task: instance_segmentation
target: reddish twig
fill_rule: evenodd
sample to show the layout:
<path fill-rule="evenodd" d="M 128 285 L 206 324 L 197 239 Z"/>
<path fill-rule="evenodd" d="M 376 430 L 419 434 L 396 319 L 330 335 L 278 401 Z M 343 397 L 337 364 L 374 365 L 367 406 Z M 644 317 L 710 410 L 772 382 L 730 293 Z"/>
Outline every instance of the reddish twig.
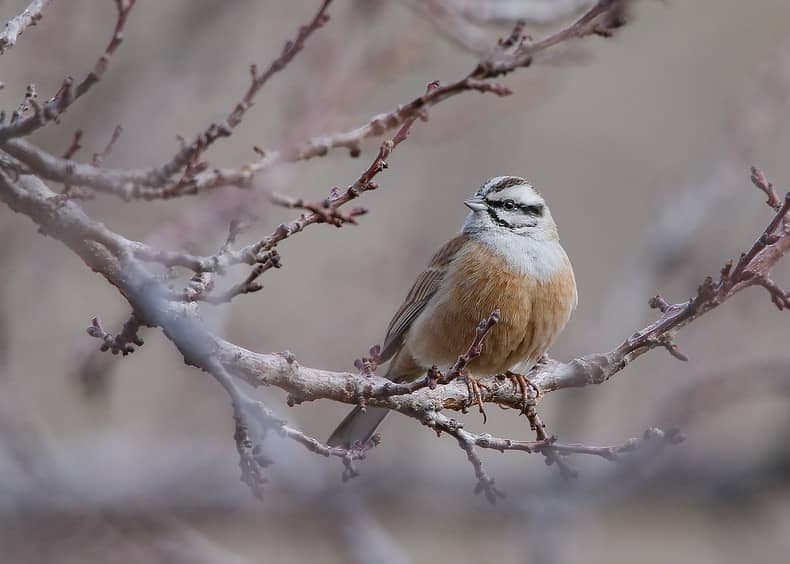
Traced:
<path fill-rule="evenodd" d="M 514 32 L 520 38 L 516 41 L 512 39 L 501 42 L 484 61 L 480 62 L 466 77 L 446 85 L 439 85 L 420 96 L 390 112 L 376 116 L 364 125 L 351 131 L 316 137 L 302 145 L 278 150 L 263 151 L 264 156 L 257 162 L 238 169 L 218 169 L 208 170 L 192 179 L 192 193 L 224 185 L 246 186 L 252 176 L 278 163 L 302 160 L 325 155 L 329 149 L 339 147 L 349 148 L 353 153 L 358 152 L 361 141 L 366 138 L 381 135 L 422 114 L 426 109 L 446 99 L 467 91 L 488 92 L 505 97 L 512 92 L 503 85 L 490 80 L 530 64 L 535 55 L 559 43 L 593 34 L 604 35 L 611 32 L 622 23 L 621 17 L 615 17 L 614 13 L 621 14 L 624 0 L 601 0 L 574 24 L 535 43 L 523 43 L 522 26 L 517 26 Z"/>
<path fill-rule="evenodd" d="M 149 174 L 154 184 L 162 184 L 179 171 L 186 167 L 187 171 L 175 185 L 162 190 L 160 198 L 175 197 L 182 194 L 194 193 L 196 187 L 192 185 L 197 174 L 207 168 L 205 164 L 198 166 L 200 155 L 218 139 L 230 136 L 232 132 L 241 122 L 247 111 L 252 107 L 256 95 L 272 76 L 285 69 L 298 53 L 302 51 L 309 36 L 322 27 L 330 20 L 327 10 L 332 0 L 322 0 L 319 9 L 308 23 L 300 27 L 294 39 L 286 42 L 280 54 L 265 71 L 259 72 L 257 65 L 250 65 L 250 84 L 241 99 L 234 107 L 223 122 L 211 124 L 190 143 L 183 146 L 179 152 L 175 154 L 171 160 Z"/>
<path fill-rule="evenodd" d="M 602 383 L 641 355 L 657 347 L 665 348 L 675 357 L 681 360 L 688 360 L 677 348 L 674 338 L 678 330 L 720 305 L 745 288 L 756 285 L 766 288 L 770 293 L 772 301 L 782 310 L 790 301 L 790 295 L 770 278 L 770 269 L 790 248 L 790 224 L 787 217 L 790 212 L 790 191 L 778 207 L 768 225 L 747 251 L 741 255 L 734 267 L 731 260 L 721 269 L 718 281 L 708 276 L 698 288 L 696 295 L 688 301 L 673 305 L 658 295 L 650 299 L 649 305 L 663 313 L 655 322 L 635 333 L 614 350 L 602 355 L 592 355 L 578 359 L 580 363 L 594 366 L 595 370 L 576 370 L 568 372 L 568 377 L 561 380 L 561 387 Z M 547 392 L 557 388 L 554 383 L 540 386 Z M 760 182 L 764 182 L 764 175 L 759 172 Z M 547 368 L 556 368 L 556 362 Z M 769 205 L 774 209 L 769 196 Z M 766 191 L 759 184 L 760 191 Z"/>
<path fill-rule="evenodd" d="M 516 26 L 512 34 L 493 49 L 490 55 L 462 79 L 437 87 L 389 112 L 374 116 L 361 126 L 351 130 L 316 136 L 303 143 L 259 152 L 262 156 L 258 161 L 235 168 L 209 168 L 198 157 L 207 145 L 207 138 L 214 140 L 228 132 L 227 127 L 214 124 L 162 166 L 142 171 L 114 170 L 103 171 L 86 164 L 78 164 L 48 155 L 19 139 L 3 142 L 3 149 L 16 158 L 34 167 L 42 177 L 61 182 L 68 176 L 73 184 L 82 185 L 129 200 L 137 199 L 152 200 L 195 194 L 222 186 L 248 187 L 255 175 L 278 164 L 303 160 L 325 155 L 333 148 L 348 148 L 353 156 L 359 154 L 361 143 L 366 139 L 380 136 L 414 118 L 423 116 L 427 109 L 458 94 L 474 91 L 505 96 L 511 93 L 510 89 L 492 79 L 529 65 L 535 55 L 560 43 L 594 34 L 609 33 L 622 23 L 622 12 L 627 0 L 601 0 L 572 25 L 536 42 L 527 43 L 521 26 Z M 174 175 L 183 170 L 183 174 L 174 179 Z M 310 23 L 301 29 L 310 29 Z"/>
<path fill-rule="evenodd" d="M 766 194 L 767 198 L 766 204 L 778 211 L 781 205 L 781 201 L 772 183 L 768 181 L 763 172 L 756 167 L 752 166 L 751 169 L 751 180 L 755 186 Z"/>
<path fill-rule="evenodd" d="M 116 51 L 133 0 L 116 0 L 119 14 L 114 35 L 91 74 L 76 87 L 68 80 L 50 102 L 39 104 L 32 86 L 12 120 L 0 129 L 0 199 L 14 211 L 25 214 L 38 223 L 41 232 L 65 242 L 86 264 L 118 288 L 135 313 L 116 337 L 109 334 L 96 319 L 88 332 L 102 341 L 102 349 L 126 355 L 142 343 L 136 332 L 142 318 L 147 325 L 161 327 L 188 363 L 209 372 L 229 392 L 235 420 L 235 435 L 245 481 L 256 491 L 265 479 L 264 470 L 268 462 L 260 447 L 267 431 L 274 430 L 319 454 L 343 459 L 346 478 L 356 473 L 351 463 L 363 457 L 368 444 L 356 450 L 330 447 L 286 425 L 260 403 L 243 394 L 231 378 L 231 373 L 253 384 L 276 385 L 301 401 L 325 398 L 348 403 L 368 401 L 373 405 L 398 411 L 455 437 L 475 469 L 479 488 L 490 500 L 499 496 L 476 448 L 540 452 L 565 472 L 560 456 L 572 453 L 595 455 L 610 459 L 635 447 L 632 442 L 618 448 L 558 444 L 546 431 L 534 405 L 541 396 L 536 394 L 525 410 L 539 440 L 519 441 L 470 434 L 459 424 L 441 414 L 442 409 L 466 409 L 472 385 L 459 382 L 497 319 L 495 313 L 479 327 L 474 341 L 446 375 L 433 368 L 424 379 L 404 385 L 382 380 L 372 370 L 380 351 L 370 350 L 371 358 L 360 361 L 358 374 L 327 372 L 300 366 L 291 355 L 262 355 L 240 348 L 210 333 L 199 318 L 199 308 L 160 281 L 158 274 L 149 271 L 143 261 L 193 269 L 196 300 L 212 301 L 258 290 L 261 271 L 276 266 L 276 247 L 284 239 L 314 223 L 342 226 L 360 215 L 341 207 L 377 186 L 374 179 L 385 168 L 392 150 L 405 139 L 413 122 L 431 106 L 466 90 L 506 95 L 510 90 L 492 80 L 531 63 L 534 55 L 568 39 L 593 35 L 609 35 L 621 22 L 625 1 L 601 0 L 572 25 L 535 43 L 528 39 L 519 25 L 465 78 L 445 86 L 432 85 L 424 95 L 390 113 L 373 119 L 360 130 L 308 146 L 305 153 L 265 153 L 258 162 L 239 170 L 210 171 L 200 157 L 207 145 L 226 134 L 225 125 L 215 125 L 200 136 L 200 147 L 182 149 L 190 154 L 171 171 L 117 171 L 55 158 L 23 140 L 9 138 L 26 134 L 54 119 L 102 77 L 110 56 Z M 333 146 L 346 146 L 357 152 L 362 139 L 400 127 L 393 139 L 382 144 L 374 160 L 345 191 L 333 190 L 325 201 L 316 203 L 298 199 L 280 199 L 281 203 L 305 212 L 260 241 L 235 250 L 237 227 L 232 224 L 228 241 L 217 254 L 205 257 L 182 253 L 166 253 L 121 236 L 87 216 L 75 201 L 59 199 L 37 176 L 93 187 L 101 186 L 118 195 L 153 199 L 222 184 L 245 185 L 264 165 L 321 154 Z M 782 202 L 762 173 L 753 171 L 753 182 L 767 197 L 775 215 L 763 233 L 739 260 L 722 268 L 718 280 L 708 277 L 689 301 L 674 305 L 657 295 L 650 303 L 662 312 L 659 319 L 607 354 L 589 355 L 564 364 L 548 360 L 528 373 L 537 393 L 603 382 L 653 347 L 664 347 L 677 358 L 685 359 L 672 341 L 677 331 L 747 287 L 757 285 L 766 288 L 777 307 L 788 307 L 788 294 L 770 277 L 770 269 L 790 247 L 787 213 L 790 208 L 790 195 Z M 256 91 L 302 48 L 288 44 L 272 68 L 261 75 L 253 68 L 250 89 L 226 120 L 229 129 L 237 125 L 251 104 Z M 523 409 L 525 390 L 508 389 L 497 377 L 483 380 L 475 391 L 477 400 Z M 235 263 L 254 266 L 246 278 L 224 294 L 211 294 L 216 276 Z M 302 27 L 299 38 L 310 34 Z"/>
<path fill-rule="evenodd" d="M 347 212 L 340 209 L 333 205 L 331 197 L 325 199 L 320 202 L 312 202 L 301 199 L 274 193 L 270 195 L 270 200 L 277 205 L 291 209 L 300 209 L 308 211 L 319 216 L 318 222 L 333 225 L 337 227 L 342 227 L 345 223 L 357 225 L 356 217 L 366 214 L 367 209 L 359 207 L 353 208 Z"/>
<path fill-rule="evenodd" d="M 393 138 L 382 143 L 378 153 L 366 170 L 343 193 L 334 188 L 329 197 L 317 207 L 315 211 L 302 215 L 288 223 L 281 224 L 268 236 L 254 243 L 235 250 L 208 257 L 199 257 L 185 253 L 160 251 L 141 245 L 135 247 L 135 255 L 142 260 L 159 263 L 168 266 L 179 266 L 189 268 L 197 272 L 220 272 L 230 265 L 237 264 L 247 264 L 254 265 L 259 262 L 264 254 L 272 250 L 282 241 L 314 224 L 326 222 L 328 217 L 333 217 L 336 226 L 338 217 L 353 217 L 360 214 L 353 211 L 341 216 L 339 209 L 365 192 L 377 189 L 379 185 L 373 181 L 377 175 L 388 167 L 387 159 L 395 148 L 406 139 L 417 115 L 405 122 Z M 428 85 L 430 90 L 434 85 Z"/>
<path fill-rule="evenodd" d="M 383 386 L 376 387 L 369 385 L 364 385 L 357 391 L 360 402 L 370 399 L 378 399 L 411 394 L 425 388 L 433 390 L 439 385 L 447 385 L 463 375 L 468 365 L 481 354 L 484 340 L 500 319 L 500 311 L 496 310 L 478 324 L 474 338 L 465 352 L 461 354 L 447 372 L 443 373 L 435 366 L 428 370 L 424 377 L 410 382 L 396 382 L 386 381 Z M 372 376 L 377 367 L 380 348 L 378 345 L 370 349 L 370 357 L 355 361 L 354 365 L 365 375 Z"/>
<path fill-rule="evenodd" d="M 78 99 L 82 96 L 103 77 L 108 67 L 109 61 L 123 41 L 123 31 L 127 22 L 128 17 L 137 0 L 115 0 L 117 11 L 117 17 L 115 27 L 110 40 L 103 53 L 96 62 L 91 72 L 75 87 L 73 79 L 69 76 L 63 81 L 61 87 L 53 97 L 41 106 L 35 106 L 32 114 L 4 126 L 0 126 L 0 142 L 17 137 L 26 136 L 50 122 L 57 119 Z"/>
<path fill-rule="evenodd" d="M 70 160 L 82 147 L 80 143 L 83 133 L 81 129 L 75 130 L 75 132 L 71 143 L 63 155 L 62 158 L 66 160 Z"/>
<path fill-rule="evenodd" d="M 273 268 L 280 268 L 281 264 L 279 255 L 276 250 L 272 250 L 264 255 L 254 267 L 250 271 L 248 275 L 244 280 L 218 295 L 211 294 L 200 297 L 200 301 L 213 304 L 221 304 L 228 303 L 239 295 L 256 292 L 262 289 L 264 285 L 257 279 L 266 271 Z"/>
<path fill-rule="evenodd" d="M 114 129 L 110 139 L 103 149 L 99 152 L 93 154 L 91 162 L 93 166 L 97 167 L 101 166 L 102 162 L 109 156 L 115 143 L 116 143 L 123 131 L 122 125 L 117 125 Z"/>
<path fill-rule="evenodd" d="M 11 176 L 0 170 L 0 199 L 12 208 L 33 218 L 48 235 L 62 240 L 90 266 L 119 288 L 147 324 L 161 327 L 182 354 L 186 362 L 210 371 L 228 390 L 234 405 L 245 407 L 244 399 L 230 382 L 227 370 L 253 384 L 278 386 L 300 401 L 327 399 L 353 404 L 359 403 L 360 389 L 371 388 L 366 394 L 371 405 L 391 409 L 414 418 L 439 431 L 446 431 L 458 439 L 474 466 L 480 488 L 496 498 L 491 481 L 474 449 L 485 439 L 471 435 L 440 413 L 439 409 L 464 409 L 468 401 L 468 389 L 457 380 L 430 390 L 429 386 L 406 395 L 386 395 L 382 390 L 391 390 L 394 384 L 376 376 L 323 371 L 300 366 L 291 355 L 270 355 L 254 353 L 220 339 L 207 331 L 193 308 L 172 296 L 133 257 L 137 244 L 114 233 L 102 225 L 89 219 L 74 202 L 59 206 L 52 201 L 54 194 L 35 177 L 27 175 Z M 770 275 L 770 270 L 790 247 L 790 236 L 782 221 L 790 206 L 788 197 L 738 267 L 727 266 L 722 270 L 718 283 L 708 278 L 693 299 L 681 304 L 671 304 L 658 297 L 650 301 L 663 311 L 659 320 L 636 334 L 610 353 L 589 355 L 564 364 L 550 360 L 540 363 L 527 376 L 544 393 L 565 388 L 604 382 L 642 354 L 662 344 L 679 329 L 718 306 L 741 290 L 758 283 L 755 275 Z M 522 393 L 490 377 L 481 384 L 481 400 L 522 409 Z M 331 450 L 330 457 L 342 454 Z M 551 454 L 561 454 L 558 446 Z M 577 452 L 586 450 L 576 444 Z M 536 427 L 542 428 L 542 422 L 536 421 Z M 553 440 L 545 437 L 543 445 Z M 588 450 L 588 454 L 605 452 Z"/>

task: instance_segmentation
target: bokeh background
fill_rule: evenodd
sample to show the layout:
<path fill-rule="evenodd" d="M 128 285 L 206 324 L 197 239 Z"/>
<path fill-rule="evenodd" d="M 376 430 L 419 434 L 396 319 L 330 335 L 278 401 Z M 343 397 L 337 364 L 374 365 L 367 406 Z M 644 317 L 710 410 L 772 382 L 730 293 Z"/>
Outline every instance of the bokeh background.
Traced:
<path fill-rule="evenodd" d="M 763 291 L 751 289 L 681 332 L 678 343 L 692 361 L 683 363 L 655 350 L 602 386 L 552 394 L 541 406 L 549 430 L 567 442 L 615 445 L 655 424 L 681 427 L 688 440 L 678 446 L 617 462 L 572 458 L 581 478 L 568 486 L 538 455 L 484 453 L 486 463 L 508 497 L 493 508 L 473 494 L 473 471 L 452 439 L 438 438 L 404 417 L 391 417 L 382 429 L 383 445 L 361 464 L 362 477 L 342 485 L 340 465 L 273 438 L 266 444 L 275 461 L 265 500 L 257 503 L 239 480 L 230 409 L 224 390 L 204 374 L 186 367 L 161 333 L 148 330 L 144 348 L 122 361 L 99 353 L 84 329 L 94 315 L 116 328 L 129 313 L 121 297 L 58 242 L 40 236 L 27 219 L 0 208 L 0 562 L 438 562 L 478 561 L 517 562 L 779 562 L 790 552 L 788 413 L 790 317 L 777 311 Z M 790 5 L 781 0 L 636 2 L 630 22 L 613 40 L 594 38 L 563 47 L 504 80 L 516 93 L 507 99 L 468 93 L 438 105 L 393 156 L 378 191 L 363 196 L 370 213 L 355 228 L 314 227 L 281 245 L 284 268 L 266 273 L 264 291 L 206 311 L 207 321 L 242 346 L 262 351 L 292 351 L 304 365 L 345 370 L 382 336 L 390 316 L 433 251 L 459 228 L 465 214 L 461 201 L 491 175 L 526 175 L 547 197 L 575 269 L 580 293 L 579 309 L 551 354 L 559 360 L 610 349 L 653 318 L 646 301 L 657 291 L 673 302 L 689 298 L 701 280 L 750 245 L 771 214 L 747 178 L 753 163 L 784 189 L 790 178 Z M 76 128 L 84 129 L 82 159 L 103 147 L 117 123 L 125 129 L 106 166 L 141 167 L 162 163 L 177 147 L 176 134 L 190 137 L 227 113 L 246 87 L 250 62 L 266 65 L 314 10 L 318 2 L 188 0 L 140 1 L 131 16 L 124 43 L 101 85 L 33 140 L 57 154 L 64 152 Z M 240 129 L 210 152 L 211 163 L 231 167 L 256 158 L 251 146 L 279 146 L 315 134 L 352 127 L 415 96 L 432 80 L 451 81 L 471 69 L 477 59 L 435 28 L 419 3 L 335 0 L 330 23 L 309 40 L 306 50 L 262 91 Z M 260 193 L 271 190 L 314 199 L 351 182 L 376 153 L 373 140 L 356 160 L 339 150 L 324 158 L 279 167 L 257 179 L 254 192 L 227 190 L 176 201 L 126 204 L 104 196 L 86 204 L 87 211 L 127 236 L 167 247 L 213 251 L 239 205 L 260 217 L 246 239 L 259 238 L 294 213 L 268 205 Z M 83 76 L 110 36 L 115 14 L 111 0 L 54 0 L 41 22 L 0 59 L 0 106 L 13 110 L 32 81 L 43 96 L 55 91 L 64 75 Z M 324 438 L 347 409 L 324 401 L 289 409 L 276 389 L 256 392 L 291 423 Z M 464 417 L 469 429 L 522 438 L 531 436 L 525 419 L 491 408 L 485 428 L 475 412 Z M 467 0 L 467 10 L 531 6 L 544 15 L 585 6 L 584 2 Z M 510 29 L 509 23 L 472 21 L 492 43 Z M 28 2 L 13 0 L 0 3 L 0 21 L 17 14 Z M 568 21 L 549 17 L 529 29 L 537 37 Z M 790 285 L 790 266 L 783 264 L 774 279 Z"/>

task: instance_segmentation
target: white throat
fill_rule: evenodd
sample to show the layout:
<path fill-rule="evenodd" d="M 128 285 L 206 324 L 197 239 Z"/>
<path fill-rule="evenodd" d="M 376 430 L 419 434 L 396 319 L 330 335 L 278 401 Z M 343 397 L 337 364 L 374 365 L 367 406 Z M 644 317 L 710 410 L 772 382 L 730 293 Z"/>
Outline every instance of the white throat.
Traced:
<path fill-rule="evenodd" d="M 497 254 L 504 258 L 511 267 L 523 275 L 533 277 L 539 281 L 544 282 L 549 280 L 568 265 L 567 256 L 558 239 L 542 240 L 516 234 L 503 230 L 482 230 L 468 234 L 474 239 L 487 246 Z"/>

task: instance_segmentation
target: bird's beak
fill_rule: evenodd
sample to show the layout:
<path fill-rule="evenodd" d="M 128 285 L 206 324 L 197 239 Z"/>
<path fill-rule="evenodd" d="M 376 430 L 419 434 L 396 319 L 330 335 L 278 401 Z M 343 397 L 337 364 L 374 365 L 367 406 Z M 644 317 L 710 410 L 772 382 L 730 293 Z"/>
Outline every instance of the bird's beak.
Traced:
<path fill-rule="evenodd" d="M 467 207 L 473 211 L 482 211 L 487 209 L 487 205 L 482 198 L 478 196 L 473 197 L 463 202 Z"/>

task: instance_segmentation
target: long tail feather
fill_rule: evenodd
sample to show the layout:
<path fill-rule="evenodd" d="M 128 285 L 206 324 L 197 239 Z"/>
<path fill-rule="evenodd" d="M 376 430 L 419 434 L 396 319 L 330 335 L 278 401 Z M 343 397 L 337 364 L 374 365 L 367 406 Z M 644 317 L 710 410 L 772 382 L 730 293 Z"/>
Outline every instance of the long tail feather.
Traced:
<path fill-rule="evenodd" d="M 330 436 L 327 442 L 328 446 L 342 446 L 347 447 L 352 445 L 357 442 L 363 443 L 369 440 L 373 435 L 378 427 L 389 412 L 386 408 L 367 407 L 364 414 L 360 407 L 355 407 L 343 420 Z"/>

